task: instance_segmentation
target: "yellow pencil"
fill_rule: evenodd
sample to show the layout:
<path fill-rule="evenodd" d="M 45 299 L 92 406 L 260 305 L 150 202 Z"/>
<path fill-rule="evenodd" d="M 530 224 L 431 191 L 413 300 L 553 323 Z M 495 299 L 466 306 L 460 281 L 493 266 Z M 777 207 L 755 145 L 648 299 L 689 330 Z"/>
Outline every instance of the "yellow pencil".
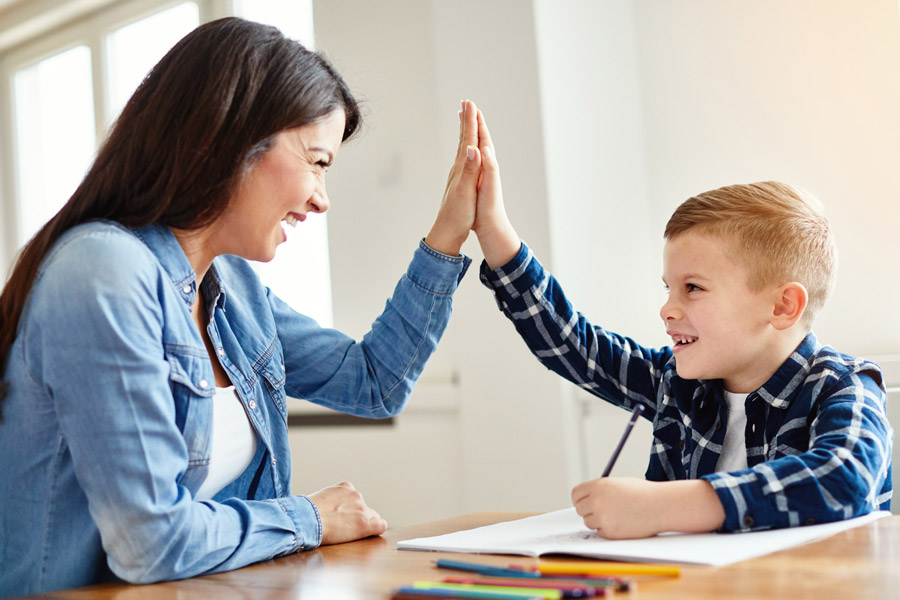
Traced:
<path fill-rule="evenodd" d="M 655 575 L 673 577 L 680 577 L 681 569 L 678 565 L 620 563 L 614 562 L 540 562 L 537 566 L 531 568 L 545 575 L 588 575 L 592 576 L 617 575 Z"/>

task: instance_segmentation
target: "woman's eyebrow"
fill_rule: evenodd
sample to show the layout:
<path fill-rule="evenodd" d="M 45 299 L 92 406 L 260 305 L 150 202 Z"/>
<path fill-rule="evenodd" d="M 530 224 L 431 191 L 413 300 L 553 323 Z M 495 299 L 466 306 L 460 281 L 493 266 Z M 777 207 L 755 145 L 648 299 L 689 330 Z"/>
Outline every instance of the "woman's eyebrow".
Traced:
<path fill-rule="evenodd" d="M 333 155 L 332 151 L 324 147 L 318 146 L 313 146 L 308 148 L 308 151 L 313 152 L 321 153 L 327 155 L 327 162 L 331 163 L 333 159 Z"/>

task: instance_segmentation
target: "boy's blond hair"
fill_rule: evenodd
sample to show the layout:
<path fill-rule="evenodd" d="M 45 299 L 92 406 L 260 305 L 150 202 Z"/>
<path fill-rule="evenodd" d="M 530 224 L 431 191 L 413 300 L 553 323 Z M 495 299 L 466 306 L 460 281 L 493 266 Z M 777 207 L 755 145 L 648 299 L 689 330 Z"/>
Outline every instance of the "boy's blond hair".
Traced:
<path fill-rule="evenodd" d="M 748 285 L 754 292 L 771 285 L 777 286 L 790 282 L 799 282 L 806 288 L 809 298 L 803 322 L 807 328 L 811 328 L 814 318 L 824 305 L 834 285 L 837 266 L 837 253 L 831 232 L 819 201 L 808 192 L 783 183 L 770 181 L 728 186 L 702 193 L 683 202 L 675 211 L 666 225 L 664 236 L 667 241 L 689 231 L 716 235 L 729 242 L 733 257 L 748 268 Z"/>

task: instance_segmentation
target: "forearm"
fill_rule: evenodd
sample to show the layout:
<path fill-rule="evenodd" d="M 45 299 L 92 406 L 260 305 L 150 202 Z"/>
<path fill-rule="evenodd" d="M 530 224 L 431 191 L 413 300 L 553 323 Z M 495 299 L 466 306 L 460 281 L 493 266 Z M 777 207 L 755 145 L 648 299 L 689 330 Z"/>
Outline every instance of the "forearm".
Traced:
<path fill-rule="evenodd" d="M 601 478 L 580 484 L 572 490 L 572 500 L 577 512 L 584 520 L 585 526 L 595 530 L 602 536 L 609 539 L 630 539 L 648 537 L 670 531 L 693 533 L 708 532 L 718 529 L 724 521 L 724 511 L 715 492 L 707 482 L 700 480 L 688 480 L 657 482 L 631 478 Z"/>
<path fill-rule="evenodd" d="M 452 312 L 452 297 L 471 260 L 466 257 L 453 257 L 441 254 L 424 244 L 420 244 L 405 274 L 397 284 L 381 315 L 376 318 L 370 331 L 359 342 L 333 329 L 321 328 L 273 296 L 270 301 L 285 355 L 287 393 L 345 413 L 370 418 L 383 418 L 397 414 L 403 408 L 411 390 L 447 326 Z"/>
<path fill-rule="evenodd" d="M 667 367 L 671 354 L 669 349 L 654 350 L 643 347 L 633 341 L 595 326 L 570 303 L 558 281 L 545 270 L 526 244 L 520 242 L 515 258 L 493 271 L 486 263 L 481 264 L 480 281 L 492 291 L 502 312 L 511 321 L 531 352 L 545 367 L 613 404 L 631 409 L 634 402 L 640 402 L 648 409 L 647 418 L 651 418 L 656 409 L 657 388 L 662 377 L 672 367 Z M 617 375 L 628 372 L 627 380 L 620 380 Z"/>
<path fill-rule="evenodd" d="M 713 487 L 705 480 L 682 480 L 660 483 L 661 489 L 656 501 L 658 524 L 658 532 L 671 531 L 690 533 L 698 533 L 714 531 L 721 527 L 725 519 L 724 509 Z"/>

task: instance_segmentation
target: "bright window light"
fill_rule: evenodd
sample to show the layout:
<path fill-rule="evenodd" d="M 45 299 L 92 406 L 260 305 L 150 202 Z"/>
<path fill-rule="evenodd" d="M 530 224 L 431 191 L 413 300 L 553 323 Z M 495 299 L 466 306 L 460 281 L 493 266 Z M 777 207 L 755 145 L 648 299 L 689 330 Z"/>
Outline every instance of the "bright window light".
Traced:
<path fill-rule="evenodd" d="M 13 82 L 16 125 L 17 189 L 20 242 L 26 241 L 65 204 L 80 182 L 93 157 L 95 142 L 95 130 L 90 49 L 85 46 L 77 46 L 15 73 Z"/>
<path fill-rule="evenodd" d="M 279 246 L 274 259 L 268 263 L 253 263 L 263 283 L 272 289 L 274 293 L 295 309 L 313 318 L 323 327 L 333 326 L 333 315 L 326 215 L 310 214 L 308 219 L 293 230 L 288 230 L 288 241 Z M 308 48 L 314 48 L 312 20 L 312 0 L 235 0 L 235 15 L 251 20 L 276 26 L 287 36 L 300 41 Z"/>
<path fill-rule="evenodd" d="M 110 118 L 115 119 L 121 110 L 152 67 L 185 35 L 198 26 L 199 22 L 198 6 L 191 1 L 173 7 L 116 30 L 107 37 L 107 48 L 108 81 L 107 98 Z"/>
<path fill-rule="evenodd" d="M 234 6 L 235 14 L 246 19 L 276 26 L 287 36 L 300 41 L 308 48 L 314 48 L 313 17 L 313 9 L 312 0 L 234 0 Z"/>

